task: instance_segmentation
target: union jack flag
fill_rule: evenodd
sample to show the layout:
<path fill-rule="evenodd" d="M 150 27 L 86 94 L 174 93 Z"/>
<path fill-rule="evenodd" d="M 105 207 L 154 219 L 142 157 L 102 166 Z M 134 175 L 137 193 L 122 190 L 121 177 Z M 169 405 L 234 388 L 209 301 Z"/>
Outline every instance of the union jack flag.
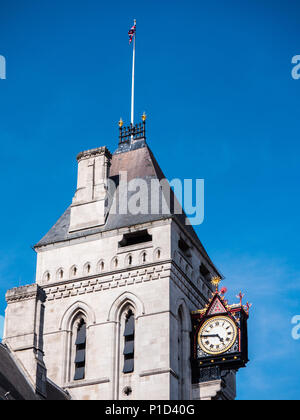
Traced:
<path fill-rule="evenodd" d="M 129 44 L 131 44 L 134 36 L 136 32 L 136 24 L 134 24 L 134 27 L 133 25 L 131 29 L 130 29 L 128 33 L 129 37 Z"/>

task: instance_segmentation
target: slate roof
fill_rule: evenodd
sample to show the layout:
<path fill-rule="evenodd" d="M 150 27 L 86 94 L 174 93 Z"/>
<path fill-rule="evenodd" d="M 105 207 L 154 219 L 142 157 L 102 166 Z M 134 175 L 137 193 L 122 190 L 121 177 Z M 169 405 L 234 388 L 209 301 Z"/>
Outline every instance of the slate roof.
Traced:
<path fill-rule="evenodd" d="M 44 398 L 36 394 L 31 384 L 27 380 L 23 372 L 19 367 L 6 346 L 0 343 L 0 400 L 43 400 Z M 47 380 L 47 400 L 66 400 L 70 399 L 69 395 L 49 380 Z"/>
<path fill-rule="evenodd" d="M 214 266 L 206 252 L 202 244 L 193 228 L 189 223 L 188 219 L 185 214 L 174 214 L 172 209 L 177 200 L 169 186 L 171 197 L 171 203 L 166 213 L 160 212 L 156 214 L 151 214 L 150 210 L 145 214 L 131 215 L 133 214 L 113 214 L 109 212 L 105 225 L 100 227 L 69 233 L 70 217 L 71 207 L 68 208 L 52 228 L 35 247 L 37 249 L 43 246 L 108 231 L 123 228 L 154 221 L 161 220 L 172 217 L 176 220 L 193 239 L 199 247 L 209 263 Z M 148 200 L 150 209 L 150 188 L 152 180 L 159 180 L 166 179 L 152 152 L 144 139 L 136 141 L 132 144 L 124 144 L 113 154 L 109 177 L 118 187 L 119 181 L 119 173 L 126 171 L 128 182 L 134 179 L 143 179 L 148 184 Z M 125 200 L 128 202 L 133 193 L 123 196 L 119 188 L 118 188 L 107 206 L 111 207 L 114 202 L 121 203 Z"/>
<path fill-rule="evenodd" d="M 25 400 L 35 400 L 39 399 L 36 395 L 33 389 L 29 383 L 24 376 L 22 371 L 18 367 L 12 357 L 8 349 L 4 345 L 0 344 L 0 399 Z"/>
<path fill-rule="evenodd" d="M 49 379 L 47 379 L 46 391 L 47 393 L 47 400 L 50 401 L 61 401 L 70 400 L 71 398 L 69 394 L 60 388 Z"/>

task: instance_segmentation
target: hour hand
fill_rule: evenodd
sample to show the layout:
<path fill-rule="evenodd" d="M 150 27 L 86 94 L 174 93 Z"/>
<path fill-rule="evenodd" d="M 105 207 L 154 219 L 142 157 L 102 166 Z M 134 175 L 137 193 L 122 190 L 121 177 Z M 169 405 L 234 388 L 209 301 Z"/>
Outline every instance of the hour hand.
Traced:
<path fill-rule="evenodd" d="M 211 334 L 213 335 L 201 335 L 202 338 L 212 338 L 216 337 L 220 338 L 219 335 L 215 334 Z"/>

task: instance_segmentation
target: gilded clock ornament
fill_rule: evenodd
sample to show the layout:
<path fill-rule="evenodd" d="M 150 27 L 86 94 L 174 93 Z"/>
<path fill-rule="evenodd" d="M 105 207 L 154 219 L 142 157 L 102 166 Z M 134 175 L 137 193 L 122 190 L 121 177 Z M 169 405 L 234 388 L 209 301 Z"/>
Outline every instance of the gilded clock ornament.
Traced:
<path fill-rule="evenodd" d="M 211 281 L 212 285 L 216 287 L 216 291 L 218 291 L 218 288 L 221 281 L 221 278 L 219 277 L 213 277 Z"/>

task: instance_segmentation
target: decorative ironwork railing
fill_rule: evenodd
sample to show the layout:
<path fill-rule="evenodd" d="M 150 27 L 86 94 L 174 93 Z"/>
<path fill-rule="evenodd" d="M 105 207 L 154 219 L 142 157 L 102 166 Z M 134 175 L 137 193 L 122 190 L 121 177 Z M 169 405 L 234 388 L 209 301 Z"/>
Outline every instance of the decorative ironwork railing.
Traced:
<path fill-rule="evenodd" d="M 146 139 L 146 115 L 144 114 L 142 118 L 142 122 L 134 125 L 130 124 L 129 126 L 123 126 L 123 122 L 124 121 L 120 120 L 119 125 L 119 144 L 126 143 L 128 143 L 133 140 L 144 139 Z"/>

